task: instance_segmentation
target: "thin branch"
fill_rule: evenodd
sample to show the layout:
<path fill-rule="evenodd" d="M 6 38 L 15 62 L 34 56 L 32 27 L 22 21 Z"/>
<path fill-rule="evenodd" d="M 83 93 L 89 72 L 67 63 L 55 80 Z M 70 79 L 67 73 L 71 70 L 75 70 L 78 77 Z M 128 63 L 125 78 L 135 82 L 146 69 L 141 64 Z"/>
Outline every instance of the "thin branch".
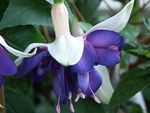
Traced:
<path fill-rule="evenodd" d="M 148 1 L 144 4 L 142 8 L 138 9 L 131 17 L 131 18 L 135 16 L 142 11 L 143 11 L 146 6 L 150 3 L 150 0 Z"/>
<path fill-rule="evenodd" d="M 115 11 L 113 9 L 106 0 L 103 0 L 104 2 L 107 6 L 109 10 L 111 10 L 114 15 Z"/>
<path fill-rule="evenodd" d="M 47 42 L 51 42 L 51 40 L 49 34 L 48 27 L 46 26 L 42 26 L 43 31 L 45 38 Z"/>
<path fill-rule="evenodd" d="M 84 18 L 77 7 L 75 3 L 74 5 L 74 2 L 71 0 L 69 0 L 70 4 L 72 5 L 73 9 L 76 13 L 78 17 L 80 17 L 81 20 L 85 22 L 85 19 Z"/>
<path fill-rule="evenodd" d="M 5 113 L 6 113 L 5 98 L 4 92 L 4 88 L 3 85 L 0 89 L 0 101 L 1 107 L 0 108 L 0 112 Z"/>

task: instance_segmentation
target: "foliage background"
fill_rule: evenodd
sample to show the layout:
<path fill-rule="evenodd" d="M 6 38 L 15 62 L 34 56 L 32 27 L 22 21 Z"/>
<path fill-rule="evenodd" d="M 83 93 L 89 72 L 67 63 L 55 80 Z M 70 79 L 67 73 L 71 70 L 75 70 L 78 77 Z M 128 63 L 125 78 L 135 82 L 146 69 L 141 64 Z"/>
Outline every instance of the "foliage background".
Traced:
<path fill-rule="evenodd" d="M 94 103 L 91 99 L 81 100 L 77 103 L 74 104 L 76 109 L 76 113 L 141 113 L 143 112 L 140 106 L 129 101 L 128 100 L 138 92 L 142 90 L 148 111 L 150 112 L 150 89 L 149 85 L 150 81 L 150 9 L 144 9 L 149 2 L 146 3 L 143 7 L 139 7 L 138 0 L 136 0 L 132 14 L 129 22 L 127 26 L 121 33 L 126 39 L 126 43 L 124 51 L 122 53 L 122 61 L 120 64 L 120 68 L 119 73 L 121 77 L 120 82 L 116 86 L 115 92 L 112 97 L 109 105 L 99 104 Z M 37 42 L 50 42 L 54 40 L 54 34 L 53 27 L 50 14 L 51 6 L 47 1 L 43 0 L 0 0 L 0 33 L 5 39 L 9 45 L 20 50 L 24 50 L 30 43 Z M 5 82 L 5 94 L 7 110 L 7 113 L 55 113 L 56 98 L 52 89 L 51 80 L 51 74 L 47 72 L 46 80 L 39 83 L 35 84 L 30 83 L 27 76 L 21 79 L 19 79 L 13 76 L 8 77 Z M 97 10 L 102 0 L 66 0 L 65 3 L 69 11 L 70 23 L 72 27 L 74 17 L 78 17 L 80 24 L 81 28 L 86 31 L 92 26 L 101 21 L 117 13 L 118 11 L 113 10 L 113 7 L 109 7 L 109 11 L 101 10 Z M 62 109 L 62 113 L 69 113 L 68 105 L 63 105 Z M 116 67 L 111 67 L 110 72 L 111 78 L 113 78 Z M 117 0 L 125 4 L 130 0 Z M 53 3 L 53 0 L 49 0 L 50 3 Z M 80 12 L 78 15 L 78 11 Z"/>

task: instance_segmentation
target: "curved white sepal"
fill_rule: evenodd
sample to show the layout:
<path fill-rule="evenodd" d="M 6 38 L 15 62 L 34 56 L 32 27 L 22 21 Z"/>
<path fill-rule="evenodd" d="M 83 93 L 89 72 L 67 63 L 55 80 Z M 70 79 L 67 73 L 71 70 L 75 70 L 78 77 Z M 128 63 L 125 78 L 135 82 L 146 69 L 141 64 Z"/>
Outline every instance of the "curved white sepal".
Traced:
<path fill-rule="evenodd" d="M 0 104 L 0 108 L 4 109 L 3 108 L 5 107 Z"/>
<path fill-rule="evenodd" d="M 80 59 L 83 53 L 84 46 L 84 42 L 83 37 L 74 37 L 70 35 L 71 36 L 63 36 L 56 38 L 56 39 L 52 44 L 51 42 L 48 46 L 48 50 L 52 57 L 58 62 L 63 65 L 67 66 L 76 64 Z"/>
<path fill-rule="evenodd" d="M 134 3 L 134 0 L 131 0 L 119 13 L 112 17 L 96 25 L 89 30 L 86 34 L 87 34 L 95 30 L 103 29 L 108 30 L 117 31 L 115 32 L 120 32 L 127 24 L 131 14 Z"/>
<path fill-rule="evenodd" d="M 136 104 L 140 105 L 143 111 L 143 113 L 149 113 L 147 111 L 146 104 L 144 100 L 144 98 L 142 92 L 141 91 L 139 92 L 130 99 L 130 101 L 131 101 Z"/>
<path fill-rule="evenodd" d="M 36 54 L 37 49 L 36 49 L 31 53 L 22 52 L 17 50 L 13 48 L 8 45 L 7 44 L 3 38 L 4 37 L 0 36 L 0 44 L 8 51 L 14 55 L 18 57 L 30 57 Z"/>
<path fill-rule="evenodd" d="M 106 67 L 98 65 L 99 66 L 94 66 L 94 67 L 98 73 L 100 73 L 102 80 L 102 85 L 98 90 L 96 93 L 96 95 L 101 101 L 102 102 L 106 104 L 109 104 L 111 98 L 114 91 L 114 90 L 110 81 L 109 74 L 109 73 Z"/>
<path fill-rule="evenodd" d="M 31 44 L 26 48 L 24 52 L 27 53 L 28 53 L 35 48 L 42 47 L 47 47 L 47 44 L 41 43 L 33 43 Z M 20 57 L 19 58 L 15 60 L 16 65 L 19 66 L 21 63 L 23 59 L 24 58 Z"/>

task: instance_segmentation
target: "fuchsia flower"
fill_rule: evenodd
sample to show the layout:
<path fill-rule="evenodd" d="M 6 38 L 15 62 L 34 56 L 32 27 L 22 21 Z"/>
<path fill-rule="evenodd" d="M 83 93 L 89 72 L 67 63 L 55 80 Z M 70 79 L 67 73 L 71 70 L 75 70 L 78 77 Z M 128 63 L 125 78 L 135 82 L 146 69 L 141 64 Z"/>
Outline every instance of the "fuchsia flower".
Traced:
<path fill-rule="evenodd" d="M 31 75 L 31 80 L 34 82 L 41 80 L 41 78 L 43 79 L 45 72 L 50 71 L 53 73 L 53 88 L 56 95 L 58 99 L 58 103 L 56 109 L 58 113 L 60 113 L 60 104 L 69 101 L 70 103 L 70 111 L 74 113 L 74 109 L 72 103 L 72 93 L 76 93 L 77 96 L 75 100 L 76 102 L 80 98 L 91 97 L 98 103 L 100 103 L 99 99 L 96 97 L 95 93 L 99 88 L 102 84 L 102 80 L 99 71 L 93 67 L 99 65 L 107 66 L 111 66 L 120 63 L 120 57 L 119 53 L 120 53 L 124 46 L 124 39 L 118 32 L 122 30 L 126 25 L 129 19 L 134 2 L 133 0 L 127 4 L 123 10 L 118 13 L 118 14 L 107 20 L 94 26 L 93 28 L 82 36 L 74 37 L 70 34 L 69 25 L 68 13 L 67 9 L 64 4 L 65 3 L 54 4 L 51 11 L 52 17 L 56 38 L 54 42 L 46 44 L 40 43 L 34 43 L 30 45 L 26 48 L 25 52 L 30 52 L 32 49 L 37 48 L 37 54 L 29 58 L 20 58 L 16 60 L 17 65 L 21 64 L 19 68 L 18 75 L 20 77 L 24 76 L 25 74 L 30 73 Z"/>

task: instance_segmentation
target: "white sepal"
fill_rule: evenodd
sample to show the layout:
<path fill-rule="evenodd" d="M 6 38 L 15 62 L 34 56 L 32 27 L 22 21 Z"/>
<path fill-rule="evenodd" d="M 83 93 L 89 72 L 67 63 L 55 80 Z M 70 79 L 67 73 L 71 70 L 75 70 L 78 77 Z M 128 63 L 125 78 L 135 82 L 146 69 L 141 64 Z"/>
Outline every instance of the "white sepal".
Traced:
<path fill-rule="evenodd" d="M 108 19 L 96 25 L 89 30 L 86 34 L 87 34 L 95 30 L 103 29 L 108 30 L 117 31 L 115 32 L 120 32 L 127 24 L 129 20 L 132 10 L 134 4 L 134 0 L 131 0 L 119 13 Z"/>
<path fill-rule="evenodd" d="M 114 90 L 110 81 L 109 74 L 109 73 L 106 67 L 98 65 L 99 66 L 94 66 L 94 67 L 99 74 L 101 75 L 102 81 L 102 86 L 100 87 L 96 93 L 96 95 L 101 101 L 102 102 L 106 104 L 109 104 L 111 98 L 114 91 Z"/>
<path fill-rule="evenodd" d="M 49 43 L 48 48 L 48 50 L 51 56 L 58 62 L 63 65 L 67 66 L 76 64 L 80 59 L 82 55 L 84 47 L 84 42 L 83 37 L 74 37 L 70 35 L 71 36 L 65 35 L 67 36 L 60 36 L 58 39 L 57 37 L 53 43 Z"/>
<path fill-rule="evenodd" d="M 143 111 L 143 113 L 149 113 L 147 111 L 146 104 L 144 100 L 144 98 L 142 92 L 138 92 L 137 94 L 133 96 L 130 100 L 131 101 L 136 104 L 140 105 Z"/>
<path fill-rule="evenodd" d="M 48 44 L 40 43 L 33 43 L 31 44 L 26 48 L 24 52 L 27 53 L 32 52 L 30 51 L 36 48 L 41 47 L 39 48 L 46 47 L 46 49 Z M 21 57 L 19 57 L 19 58 L 15 60 L 16 65 L 19 66 L 22 62 L 23 58 Z"/>
<path fill-rule="evenodd" d="M 3 108 L 5 107 L 0 104 L 0 108 L 4 109 Z"/>
<path fill-rule="evenodd" d="M 8 51 L 14 55 L 18 57 L 30 57 L 36 54 L 37 49 L 33 49 L 35 50 L 31 53 L 22 52 L 13 48 L 8 45 L 7 44 L 3 38 L 4 37 L 0 36 L 0 44 Z"/>

